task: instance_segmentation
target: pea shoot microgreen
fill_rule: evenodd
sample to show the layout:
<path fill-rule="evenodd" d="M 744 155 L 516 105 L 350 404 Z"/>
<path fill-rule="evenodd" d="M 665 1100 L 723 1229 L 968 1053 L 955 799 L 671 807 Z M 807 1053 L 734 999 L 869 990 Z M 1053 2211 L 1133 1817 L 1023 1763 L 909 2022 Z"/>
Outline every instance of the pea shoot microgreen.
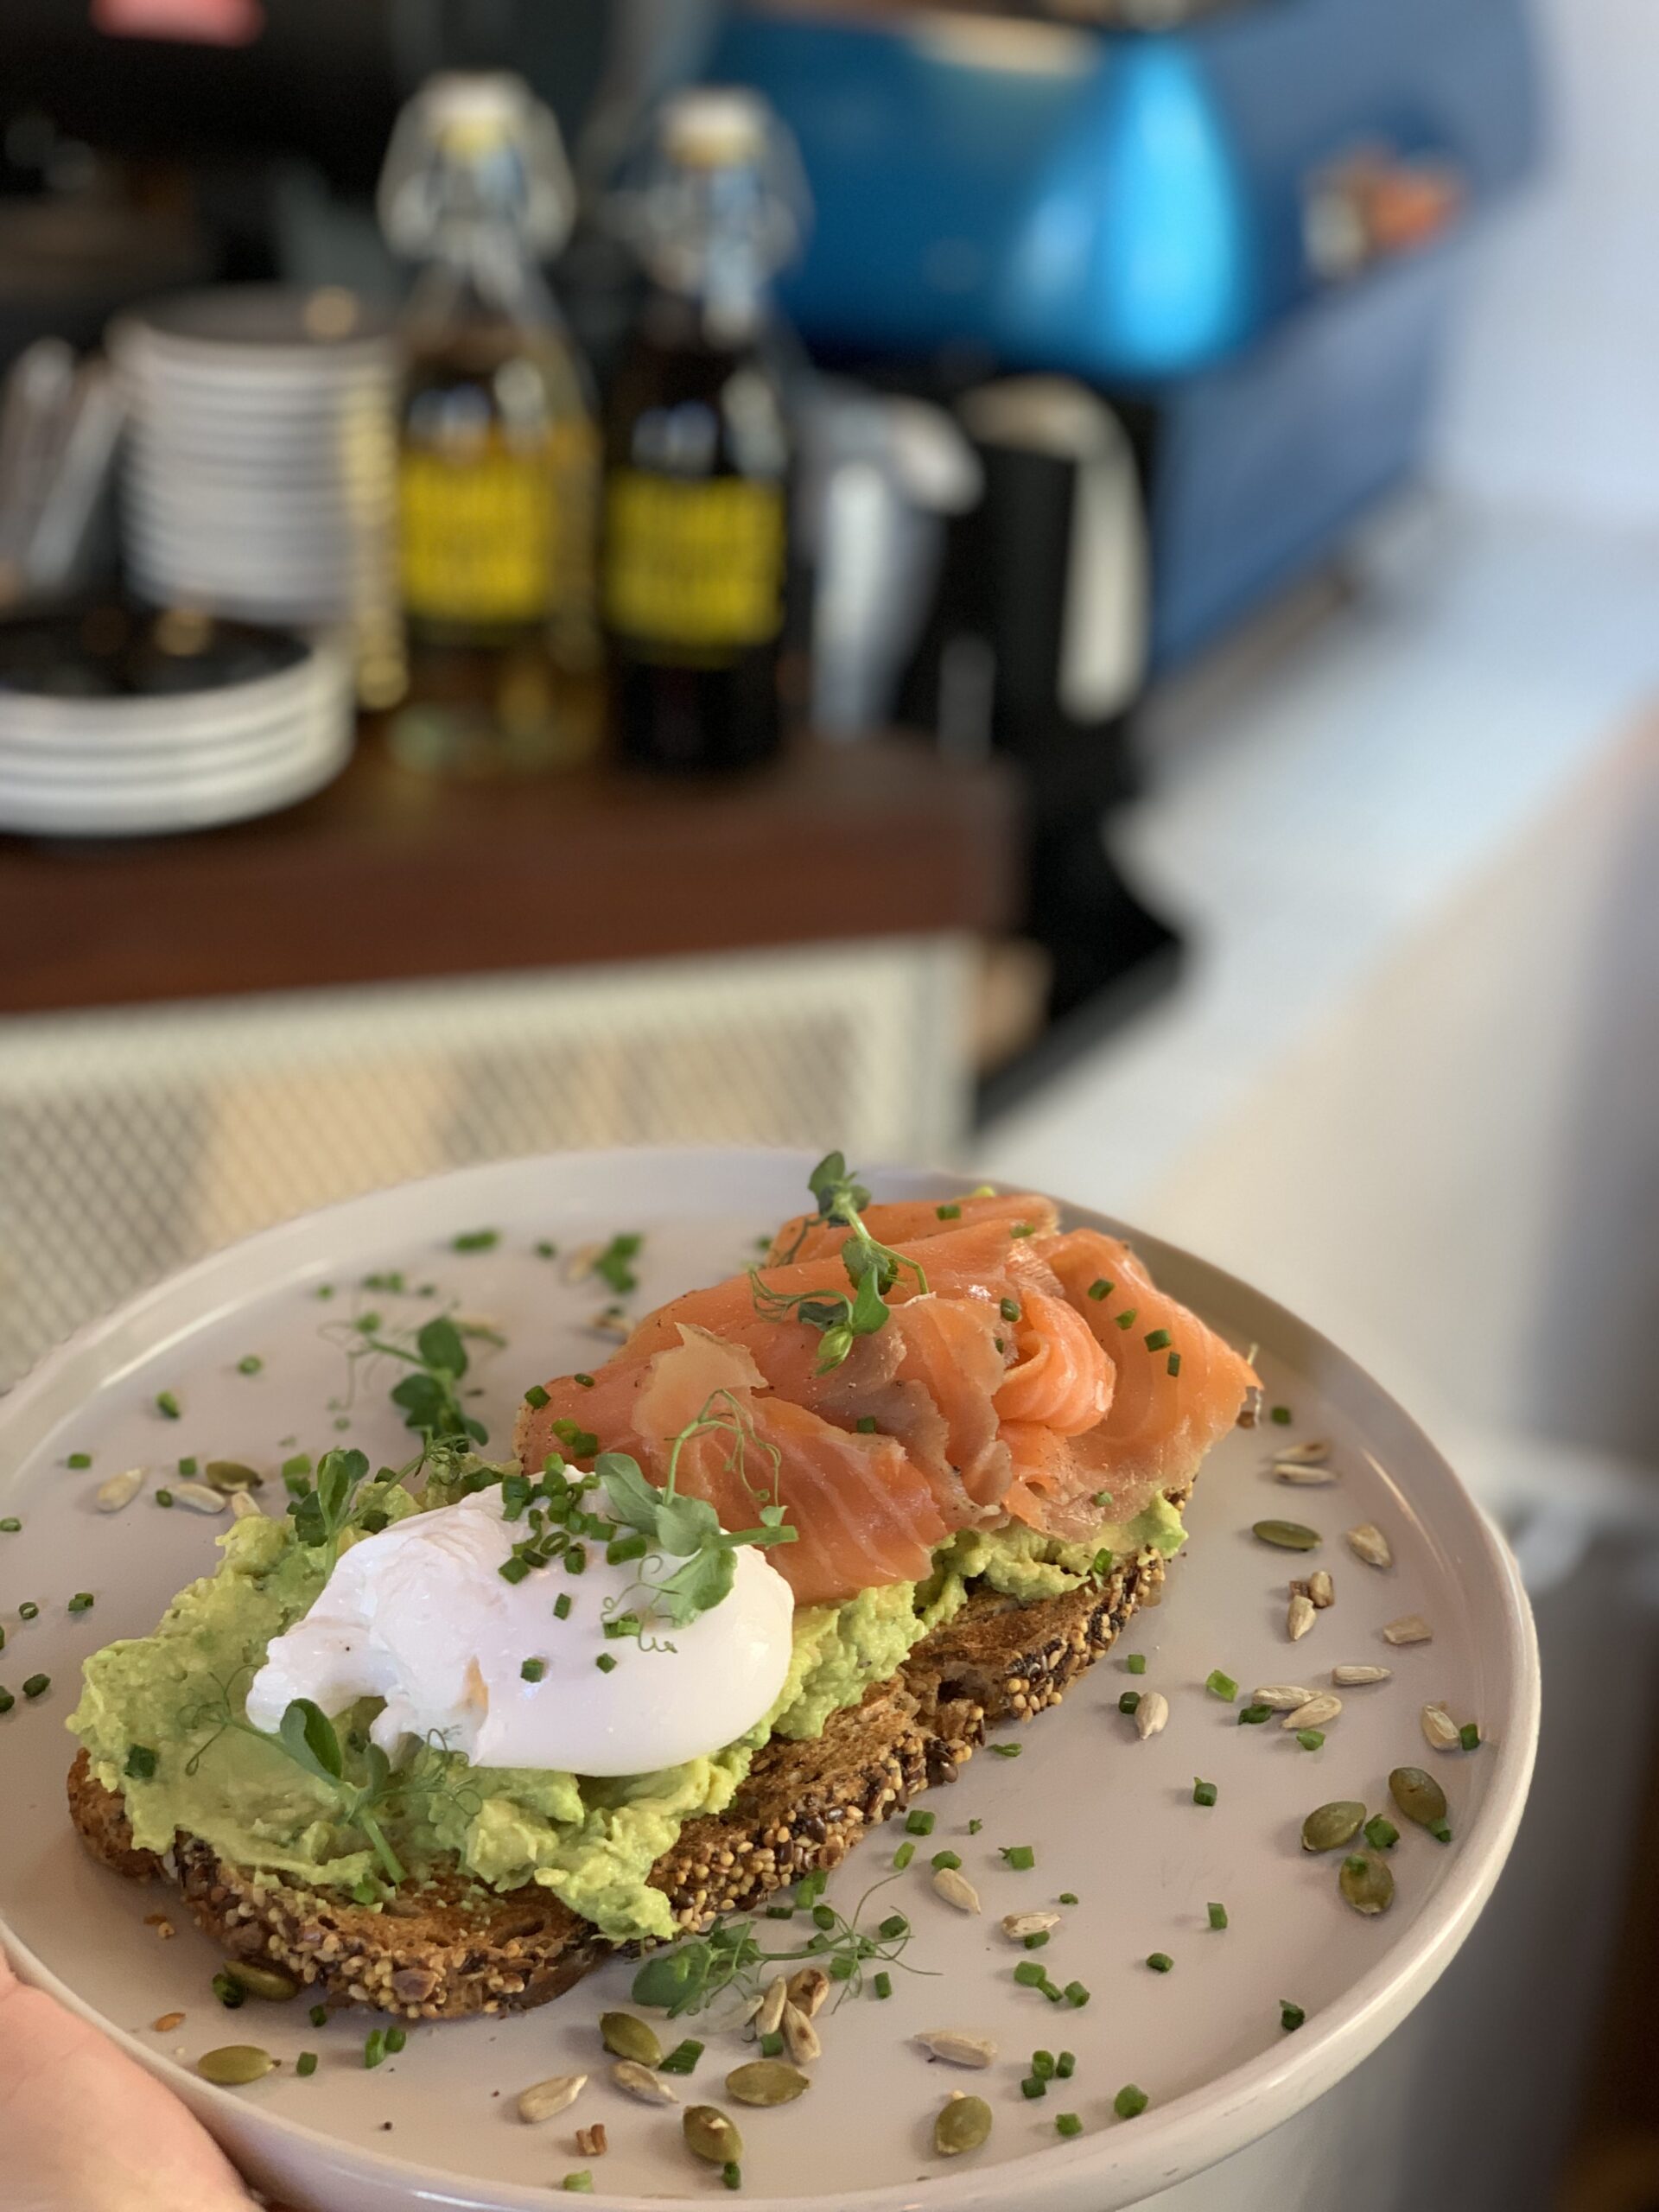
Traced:
<path fill-rule="evenodd" d="M 748 1269 L 755 1309 L 766 1319 L 795 1319 L 823 1333 L 816 1371 L 827 1374 L 847 1360 L 858 1337 L 876 1334 L 890 1318 L 887 1298 L 903 1272 L 912 1275 L 918 1291 L 926 1294 L 929 1281 L 920 1263 L 874 1238 L 861 1217 L 872 1200 L 868 1189 L 849 1174 L 842 1152 L 827 1154 L 807 1179 L 817 1211 L 805 1217 L 791 1249 L 780 1256 L 779 1266 L 791 1262 L 810 1230 L 817 1226 L 842 1226 L 850 1231 L 839 1255 L 851 1288 L 850 1294 L 830 1287 L 786 1293 L 766 1283 L 760 1268 Z"/>

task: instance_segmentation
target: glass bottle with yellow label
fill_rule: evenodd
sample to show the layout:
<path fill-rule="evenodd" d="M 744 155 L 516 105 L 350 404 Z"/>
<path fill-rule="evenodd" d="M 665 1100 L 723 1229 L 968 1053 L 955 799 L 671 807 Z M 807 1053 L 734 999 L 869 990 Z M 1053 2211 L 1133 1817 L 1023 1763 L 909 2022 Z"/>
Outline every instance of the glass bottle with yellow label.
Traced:
<path fill-rule="evenodd" d="M 778 680 L 789 563 L 790 439 L 785 392 L 775 359 L 766 283 L 794 243 L 796 213 L 779 162 L 788 158 L 763 102 L 747 92 L 703 88 L 678 94 L 664 106 L 641 181 L 627 203 L 635 244 L 652 281 L 607 400 L 600 572 L 601 613 L 609 651 L 612 724 L 622 758 L 647 767 L 714 770 L 746 766 L 774 753 L 781 741 Z"/>
<path fill-rule="evenodd" d="M 447 773 L 528 772 L 575 765 L 594 756 L 603 738 L 603 692 L 593 569 L 599 444 L 584 368 L 536 263 L 561 246 L 574 217 L 574 191 L 553 118 L 517 77 L 495 74 L 436 77 L 404 111 L 389 152 L 379 198 L 383 225 L 394 247 L 426 261 L 404 315 L 408 364 L 399 427 L 399 550 L 402 596 L 410 646 L 410 694 L 391 723 L 392 747 L 409 765 Z"/>

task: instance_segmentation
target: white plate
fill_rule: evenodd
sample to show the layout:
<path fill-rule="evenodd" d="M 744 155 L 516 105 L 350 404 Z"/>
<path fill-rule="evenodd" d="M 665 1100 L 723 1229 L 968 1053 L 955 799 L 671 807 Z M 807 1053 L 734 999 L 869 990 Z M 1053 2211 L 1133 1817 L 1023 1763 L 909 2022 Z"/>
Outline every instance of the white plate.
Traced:
<path fill-rule="evenodd" d="M 61 785 L 43 791 L 15 783 L 0 791 L 0 830 L 24 834 L 85 837 L 160 835 L 216 826 L 281 810 L 318 791 L 341 772 L 352 755 L 353 732 L 346 727 L 321 733 L 296 746 L 286 758 L 249 772 L 193 772 L 155 779 L 155 783 L 113 785 L 101 790 Z"/>
<path fill-rule="evenodd" d="M 1131 1677 L 1110 1657 L 1023 1737 L 1018 1763 L 983 1756 L 924 1802 L 938 1815 L 933 1839 L 880 1902 L 910 1913 L 917 1929 L 888 2003 L 865 1995 L 821 2018 L 826 2053 L 799 2105 L 742 2116 L 748 2206 L 1113 2212 L 1263 2135 L 1356 2066 L 1425 1993 L 1465 1937 L 1503 1862 L 1525 1798 L 1538 1718 L 1535 1643 L 1516 1574 L 1501 1543 L 1427 1440 L 1371 1381 L 1304 1323 L 1200 1261 L 1139 1238 L 1160 1281 L 1239 1342 L 1256 1341 L 1268 1400 L 1293 1408 L 1294 1425 L 1234 1432 L 1209 1461 L 1166 1603 L 1127 1635 L 1173 1708 L 1165 1732 L 1141 1745 L 1116 1702 Z M 532 1248 L 645 1230 L 637 1309 L 743 1264 L 755 1235 L 800 1204 L 807 1160 L 791 1154 L 646 1151 L 499 1162 L 347 1202 L 253 1238 L 175 1277 L 75 1339 L 0 1406 L 3 1503 L 24 1529 L 0 1539 L 4 1681 L 49 1671 L 51 1692 L 2 1721 L 9 1796 L 0 1834 L 0 1908 L 23 1971 L 110 2030 L 194 2107 L 263 2187 L 315 2212 L 541 2208 L 576 2156 L 573 2127 L 603 2119 L 612 2138 L 593 2202 L 644 2209 L 718 2185 L 683 2152 L 675 2114 L 629 2103 L 601 2077 L 595 2017 L 626 1999 L 632 1968 L 617 1963 L 550 2006 L 521 2018 L 427 2026 L 372 2075 L 360 2064 L 365 2015 L 311 2028 L 301 2007 L 259 2007 L 228 2022 L 207 1992 L 216 1955 L 177 1912 L 178 1940 L 161 1942 L 142 1920 L 168 1900 L 96 1868 L 70 1841 L 61 1795 L 81 1656 L 112 1637 L 147 1631 L 177 1586 L 212 1566 L 216 1525 L 142 1498 L 113 1519 L 94 1513 L 90 1492 L 111 1471 L 226 1454 L 272 1469 L 296 1440 L 314 1452 L 344 1436 L 385 1459 L 405 1441 L 378 1380 L 341 1414 L 346 1362 L 321 1332 L 372 1305 L 399 1323 L 451 1301 L 505 1330 L 509 1347 L 480 1362 L 478 1408 L 499 1445 L 526 1383 L 604 1356 L 583 1325 L 595 1300 Z M 1351 1794 L 1381 1808 L 1389 1768 L 1433 1764 L 1459 1834 L 1448 1848 L 1409 1827 L 1392 1855 L 1399 1896 L 1386 1916 L 1363 1921 L 1336 1894 L 1337 1859 L 1300 1853 L 1300 1820 L 1317 1802 Z M 1203 1684 L 1217 1666 L 1243 1684 L 1312 1679 L 1351 1659 L 1391 1662 L 1394 1681 L 1349 1697 L 1321 1751 L 1307 1755 L 1278 1726 L 1245 1727 Z M 1300 1645 L 1284 1638 L 1285 1580 L 1305 1561 L 1254 1542 L 1249 1523 L 1287 1513 L 1323 1529 L 1338 1599 Z M 1056 1979 L 1090 1986 L 1087 2009 L 1056 2008 L 1015 1983 L 998 1915 L 1052 1904 L 1062 1890 L 1080 1896 L 1043 1958 Z M 323 2055 L 309 2081 L 287 2066 L 246 2093 L 209 2088 L 187 2063 L 219 2042 Z M 953 2086 L 982 2091 L 996 2114 L 986 2151 L 950 2164 L 930 2155 L 931 2117 Z M 972 2080 L 927 2063 L 908 2037 L 947 2023 L 994 2036 L 1002 2056 Z M 1327 1490 L 1284 1489 L 1265 1471 L 1272 1445 L 1329 1436 L 1343 1479 Z M 597 2074 L 569 2118 L 531 2129 L 511 2117 L 511 2093 L 550 2073 Z M 1476 1753 L 1437 1758 L 1421 1741 L 1417 1709 L 1431 1696 L 1480 1721 L 1489 1741 Z M 927 1853 L 949 1844 L 984 1896 L 985 1918 L 957 1916 L 927 1889 Z M 890 1866 L 896 1827 L 859 1848 L 830 1886 L 844 1910 Z M 743 2049 L 735 2034 L 686 2022 L 709 2046 L 685 2094 L 713 2100 Z M 1077 2053 L 1074 2078 L 1033 2105 L 1017 2087 L 1033 2047 Z M 1382 1574 L 1351 1557 L 1338 1532 L 1364 1519 L 1389 1531 L 1398 1564 Z M 1435 1624 L 1433 1643 L 1395 1652 L 1378 1640 L 1384 1621 L 1419 1610 Z M 879 1195 L 947 1193 L 952 1179 L 913 1173 L 876 1177 Z M 359 1290 L 365 1273 L 397 1267 L 437 1300 Z M 1135 2081 L 1154 2101 L 1133 2122 L 1113 2118 L 1114 2094 Z M 450 1240 L 480 1226 L 503 1231 L 496 1250 L 457 1256 Z M 1004 1870 L 997 1847 L 1030 1842 L 1036 1869 Z M 64 1601 L 78 1587 L 96 1592 L 96 1610 L 71 1618 Z M 1281 1998 L 1306 2008 L 1300 2032 L 1281 2031 Z M 1195 1774 L 1219 1784 L 1215 1808 L 1192 1802 Z M 1083 2117 L 1076 2140 L 1056 2138 L 1055 2113 Z M 162 2036 L 145 2024 L 176 2008 L 185 2025 Z M 183 1406 L 176 1422 L 154 1410 L 164 1388 Z M 1207 1928 L 1208 1901 L 1227 1905 L 1227 1930 Z M 90 1474 L 65 1471 L 74 1450 L 94 1453 Z M 16 1624 L 21 1598 L 41 1603 L 37 1622 Z M 1176 1961 L 1161 1977 L 1143 1964 L 1158 1949 Z"/>

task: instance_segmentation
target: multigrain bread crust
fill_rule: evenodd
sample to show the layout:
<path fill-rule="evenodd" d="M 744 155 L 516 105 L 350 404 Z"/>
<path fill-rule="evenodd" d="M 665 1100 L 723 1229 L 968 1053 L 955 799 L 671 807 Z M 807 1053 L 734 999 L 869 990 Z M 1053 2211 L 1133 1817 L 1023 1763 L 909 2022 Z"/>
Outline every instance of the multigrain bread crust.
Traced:
<path fill-rule="evenodd" d="M 900 1673 L 833 1716 L 818 1740 L 768 1742 L 724 1813 L 690 1822 L 651 1872 L 683 1929 L 700 1932 L 722 1914 L 752 1908 L 804 1872 L 836 1867 L 863 1835 L 930 1785 L 951 1781 L 994 1725 L 1044 1712 L 1110 1646 L 1136 1608 L 1160 1601 L 1165 1558 L 1150 1547 L 1118 1564 L 1105 1580 L 1024 1607 L 982 1589 L 914 1648 Z M 93 1855 L 123 1875 L 175 1882 L 200 1928 L 229 1955 L 282 1967 L 331 2005 L 365 2005 L 416 2020 L 525 2010 L 560 1995 L 616 1948 L 545 1889 L 531 1884 L 505 1894 L 485 1891 L 461 1878 L 425 1884 L 372 1910 L 329 1891 L 278 1885 L 219 1860 L 202 1841 L 181 1834 L 167 1856 L 134 1847 L 121 1798 L 94 1779 L 83 1751 L 72 1767 L 67 1790 L 73 1822 Z"/>

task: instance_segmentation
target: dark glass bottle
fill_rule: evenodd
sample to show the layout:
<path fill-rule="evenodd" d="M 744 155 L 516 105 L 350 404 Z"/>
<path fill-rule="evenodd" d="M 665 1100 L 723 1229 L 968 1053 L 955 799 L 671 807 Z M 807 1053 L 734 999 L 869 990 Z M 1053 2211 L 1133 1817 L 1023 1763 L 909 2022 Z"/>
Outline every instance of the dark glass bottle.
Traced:
<path fill-rule="evenodd" d="M 664 110 L 646 184 L 638 199 L 637 238 L 652 283 L 612 385 L 605 410 L 600 601 L 609 653 L 612 725 L 620 757 L 649 768 L 716 771 L 749 766 L 775 753 L 781 741 L 778 674 L 790 553 L 789 488 L 791 449 L 784 388 L 774 356 L 766 286 L 791 221 L 775 177 L 766 108 L 749 94 L 702 90 L 682 94 Z"/>

